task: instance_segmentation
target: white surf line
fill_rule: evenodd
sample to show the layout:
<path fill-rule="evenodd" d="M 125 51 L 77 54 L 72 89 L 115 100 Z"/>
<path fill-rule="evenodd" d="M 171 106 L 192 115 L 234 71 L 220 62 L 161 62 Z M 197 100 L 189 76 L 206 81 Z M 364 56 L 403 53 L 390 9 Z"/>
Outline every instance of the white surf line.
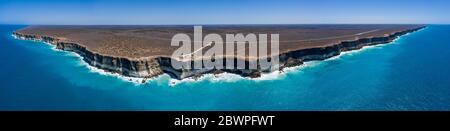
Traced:
<path fill-rule="evenodd" d="M 169 82 L 169 86 L 174 86 L 180 83 L 187 82 L 196 82 L 206 80 L 209 78 L 206 76 L 213 76 L 213 80 L 220 81 L 224 79 L 226 80 L 232 76 L 235 78 L 228 82 L 242 79 L 249 80 L 258 81 L 271 80 L 280 79 L 279 75 L 284 75 L 289 72 L 300 69 L 303 67 L 313 66 L 317 64 L 310 65 L 309 63 L 321 62 L 329 60 L 333 60 L 333 57 L 324 60 L 316 61 L 308 61 L 301 65 L 286 68 L 280 71 L 268 73 L 266 74 L 262 74 L 262 76 L 258 78 L 253 78 L 243 77 L 236 74 L 224 73 L 216 75 L 210 74 L 204 74 L 198 79 L 190 78 L 186 78 L 182 80 L 178 80 L 176 79 L 170 78 Z M 90 65 L 84 61 L 82 56 L 74 52 L 69 51 L 61 50 L 54 48 L 58 51 L 65 52 L 69 54 L 73 53 L 73 55 L 76 55 L 79 59 L 82 65 L 88 68 L 88 70 L 94 73 L 97 73 L 101 75 L 112 76 L 124 81 L 134 83 L 135 85 L 139 85 L 147 83 L 148 81 L 161 79 L 159 78 L 164 75 L 160 75 L 156 77 L 146 79 L 144 78 L 129 77 L 114 73 L 106 71 Z M 371 47 L 374 47 L 388 45 L 390 44 L 381 44 L 379 45 L 366 46 L 361 49 L 348 51 L 342 53 L 334 57 L 334 59 L 338 58 L 344 55 L 356 52 L 360 52 Z M 57 47 L 50 43 L 45 42 L 38 40 L 32 40 L 30 41 L 41 42 L 51 46 L 52 47 Z M 206 47 L 211 46 L 212 42 L 197 50 L 191 54 L 197 52 Z M 394 42 L 405 36 L 411 35 L 411 32 L 397 38 L 392 42 Z M 360 34 L 364 34 L 374 32 L 379 30 L 372 30 L 367 32 L 357 33 Z M 16 40 L 19 37 L 12 35 Z M 140 82 L 144 79 L 145 81 L 145 83 Z M 133 81 L 129 81 L 130 78 Z M 21 40 L 23 39 L 18 39 Z"/>
<path fill-rule="evenodd" d="M 222 81 L 227 82 L 234 82 L 240 80 L 260 81 L 275 80 L 283 79 L 283 77 L 290 73 L 297 71 L 300 71 L 308 67 L 312 67 L 323 63 L 323 62 L 335 60 L 347 55 L 364 52 L 364 51 L 377 48 L 378 47 L 383 47 L 391 45 L 395 43 L 406 36 L 408 36 L 412 34 L 411 32 L 398 37 L 391 42 L 384 44 L 379 44 L 375 45 L 365 46 L 360 49 L 341 52 L 339 55 L 323 60 L 306 61 L 302 64 L 297 66 L 289 67 L 283 69 L 279 71 L 276 71 L 268 73 L 261 74 L 261 76 L 257 78 L 253 78 L 245 77 L 235 74 L 224 72 L 226 73 L 216 74 L 205 74 L 201 76 L 198 78 L 186 78 L 181 80 L 170 78 L 169 83 L 169 87 L 174 87 L 179 84 L 183 83 L 187 83 L 191 82 L 192 83 L 204 81 L 206 80 L 212 82 L 218 82 Z"/>
<path fill-rule="evenodd" d="M 53 43 L 46 42 L 42 40 L 36 39 L 31 39 L 29 40 L 23 39 L 14 35 L 11 36 L 15 38 L 14 39 L 26 41 L 36 42 L 39 43 L 43 43 L 42 45 L 48 46 L 51 51 L 64 53 L 63 55 L 77 58 L 77 64 L 79 64 L 75 66 L 81 66 L 91 73 L 93 73 L 101 75 L 110 77 L 114 77 L 125 82 L 128 82 L 134 84 L 135 86 L 138 85 L 144 84 L 151 80 L 156 79 L 161 76 L 159 76 L 152 78 L 142 78 L 125 76 L 117 73 L 109 72 L 103 69 L 93 66 L 89 64 L 85 61 L 83 60 L 84 58 L 79 54 L 75 52 L 63 50 L 61 49 L 57 49 L 56 45 L 52 44 Z M 145 83 L 142 83 L 142 81 L 145 81 Z"/>

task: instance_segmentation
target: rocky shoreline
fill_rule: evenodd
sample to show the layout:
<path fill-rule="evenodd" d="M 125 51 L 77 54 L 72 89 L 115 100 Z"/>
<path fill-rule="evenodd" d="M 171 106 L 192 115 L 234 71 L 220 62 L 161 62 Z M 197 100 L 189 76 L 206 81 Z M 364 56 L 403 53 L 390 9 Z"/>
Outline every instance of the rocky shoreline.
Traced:
<path fill-rule="evenodd" d="M 106 71 L 119 74 L 124 76 L 142 78 L 152 78 L 165 73 L 169 74 L 172 78 L 181 79 L 200 76 L 204 74 L 213 73 L 221 73 L 225 72 L 253 78 L 260 77 L 262 73 L 271 72 L 267 70 L 251 70 L 241 69 L 229 70 L 223 69 L 219 70 L 215 69 L 209 70 L 177 70 L 171 67 L 171 58 L 162 56 L 143 58 L 129 58 L 103 55 L 99 53 L 91 51 L 83 45 L 64 41 L 48 36 L 41 36 L 29 34 L 22 34 L 14 31 L 13 36 L 18 39 L 25 40 L 29 40 L 49 43 L 56 46 L 57 49 L 74 52 L 80 55 L 84 61 L 90 65 Z M 360 49 L 365 46 L 368 46 L 389 43 L 401 36 L 425 28 L 423 25 L 422 27 L 400 31 L 382 37 L 362 38 L 351 41 L 343 41 L 337 44 L 333 44 L 330 46 L 310 48 L 280 53 L 279 59 L 280 65 L 280 70 L 284 68 L 302 65 L 304 62 L 316 60 L 324 60 L 340 54 L 343 52 Z"/>

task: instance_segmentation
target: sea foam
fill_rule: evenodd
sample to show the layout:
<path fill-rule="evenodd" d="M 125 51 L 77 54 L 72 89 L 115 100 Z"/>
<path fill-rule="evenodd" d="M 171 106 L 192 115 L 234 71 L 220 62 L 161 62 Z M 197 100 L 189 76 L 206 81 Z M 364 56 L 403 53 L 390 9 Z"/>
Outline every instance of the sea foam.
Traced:
<path fill-rule="evenodd" d="M 311 61 L 305 62 L 301 65 L 292 67 L 285 68 L 280 71 L 276 71 L 269 73 L 263 73 L 260 77 L 256 78 L 243 77 L 239 75 L 230 73 L 212 74 L 205 74 L 199 77 L 195 78 L 186 78 L 181 80 L 169 78 L 168 85 L 174 87 L 179 84 L 186 83 L 196 83 L 200 82 L 207 81 L 214 83 L 219 82 L 236 82 L 241 80 L 254 81 L 256 82 L 261 81 L 267 81 L 283 79 L 287 74 L 297 72 L 307 67 L 312 67 L 321 63 L 325 61 L 331 61 L 340 59 L 342 56 L 351 55 L 370 49 L 379 48 L 383 46 L 390 45 L 395 43 L 402 37 L 400 37 L 389 43 L 367 46 L 365 46 L 360 49 L 343 52 L 336 56 L 326 59 L 322 61 Z M 59 52 L 65 52 L 66 55 L 78 58 L 79 65 L 84 67 L 92 73 L 97 73 L 105 76 L 114 77 L 126 82 L 130 82 L 136 85 L 147 84 L 145 83 L 159 81 L 168 77 L 168 75 L 161 75 L 157 77 L 151 78 L 141 78 L 124 76 L 119 74 L 106 71 L 90 65 L 84 61 L 82 56 L 74 52 L 67 51 L 61 50 L 56 48 L 56 45 L 47 42 L 39 41 L 34 40 L 37 42 L 40 42 L 50 46 L 51 50 Z M 17 36 L 11 35 L 16 39 L 18 39 Z M 410 34 L 410 33 L 403 35 L 406 36 Z"/>
<path fill-rule="evenodd" d="M 287 74 L 296 72 L 301 71 L 305 68 L 309 67 L 313 67 L 327 61 L 339 60 L 340 59 L 344 56 L 349 56 L 357 54 L 366 51 L 366 50 L 375 49 L 381 48 L 385 46 L 392 45 L 399 42 L 397 42 L 401 37 L 395 39 L 391 42 L 385 44 L 381 44 L 366 46 L 362 47 L 361 49 L 342 52 L 338 55 L 324 60 L 310 61 L 305 62 L 301 65 L 296 66 L 292 67 L 287 67 L 280 71 L 276 71 L 269 73 L 265 73 L 260 76 L 261 77 L 255 78 L 243 77 L 238 75 L 229 73 L 215 74 L 205 74 L 198 78 L 187 78 L 182 80 L 172 79 L 170 81 L 169 85 L 172 86 L 176 86 L 177 84 L 186 83 L 196 83 L 204 81 L 208 81 L 213 83 L 216 82 L 235 82 L 241 80 L 248 80 L 257 82 L 260 81 L 267 81 L 283 79 Z M 406 36 L 410 34 L 409 32 L 408 34 L 402 36 Z"/>

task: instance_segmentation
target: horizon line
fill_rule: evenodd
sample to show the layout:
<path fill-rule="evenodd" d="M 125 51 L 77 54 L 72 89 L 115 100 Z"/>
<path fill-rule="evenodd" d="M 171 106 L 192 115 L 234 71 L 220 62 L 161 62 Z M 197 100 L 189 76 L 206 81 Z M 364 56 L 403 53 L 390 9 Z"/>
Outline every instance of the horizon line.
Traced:
<path fill-rule="evenodd" d="M 18 24 L 0 23 L 0 25 L 19 25 L 38 26 L 87 26 L 212 26 L 231 25 L 450 25 L 450 23 L 308 23 L 288 24 Z"/>

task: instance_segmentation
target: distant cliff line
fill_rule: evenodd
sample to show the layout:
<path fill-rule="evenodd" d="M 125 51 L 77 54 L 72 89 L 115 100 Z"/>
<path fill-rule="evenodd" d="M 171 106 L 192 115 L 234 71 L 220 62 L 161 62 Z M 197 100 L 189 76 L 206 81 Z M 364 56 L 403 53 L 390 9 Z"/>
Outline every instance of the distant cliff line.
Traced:
<path fill-rule="evenodd" d="M 221 73 L 225 72 L 240 75 L 244 77 L 260 77 L 262 73 L 267 73 L 272 71 L 253 69 L 254 70 L 242 69 L 222 69 L 200 70 L 189 69 L 177 70 L 172 67 L 171 62 L 172 58 L 164 56 L 159 56 L 143 58 L 137 58 L 139 59 L 121 57 L 104 55 L 91 51 L 82 45 L 77 43 L 67 42 L 63 42 L 54 37 L 46 36 L 39 36 L 31 34 L 22 34 L 14 31 L 13 36 L 18 39 L 25 40 L 29 40 L 48 43 L 55 45 L 57 49 L 74 52 L 80 55 L 84 61 L 90 65 L 112 73 L 117 73 L 124 76 L 143 78 L 150 78 L 158 76 L 165 73 L 169 74 L 172 78 L 181 79 L 198 76 L 210 73 Z M 366 46 L 369 46 L 389 43 L 403 35 L 417 31 L 426 27 L 425 25 L 417 28 L 400 31 L 381 37 L 362 38 L 351 41 L 342 41 L 336 44 L 330 44 L 330 46 L 308 48 L 306 49 L 302 49 L 286 52 L 280 52 L 279 60 L 280 64 L 280 70 L 284 68 L 302 65 L 304 62 L 316 60 L 324 60 L 339 55 L 343 52 L 360 49 Z"/>

